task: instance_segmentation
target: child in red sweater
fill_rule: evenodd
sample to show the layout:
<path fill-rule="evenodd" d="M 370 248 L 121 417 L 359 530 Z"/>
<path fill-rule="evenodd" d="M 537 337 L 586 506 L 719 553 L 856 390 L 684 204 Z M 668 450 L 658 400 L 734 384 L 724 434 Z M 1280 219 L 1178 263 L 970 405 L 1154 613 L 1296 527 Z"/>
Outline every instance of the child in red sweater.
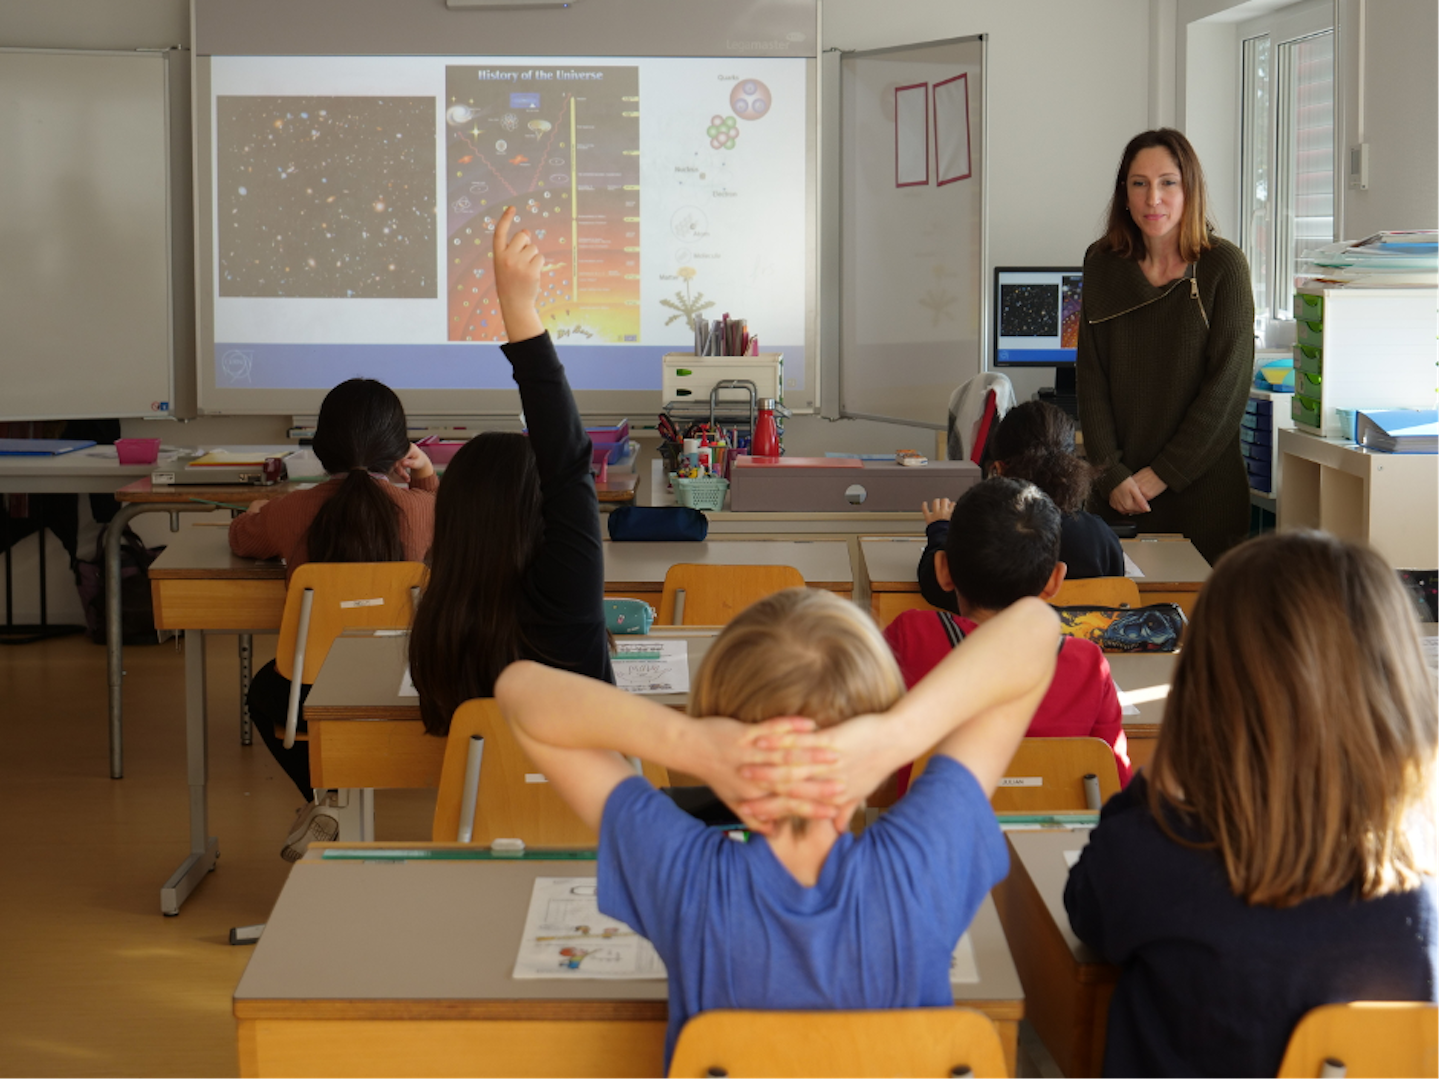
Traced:
<path fill-rule="evenodd" d="M 918 682 L 974 628 L 1023 597 L 1051 598 L 1063 582 L 1067 566 L 1058 560 L 1062 516 L 1047 495 L 1029 482 L 994 476 L 969 489 L 957 503 L 954 521 L 964 521 L 964 527 L 950 529 L 945 550 L 936 556 L 937 579 L 942 587 L 956 595 L 960 616 L 933 610 L 912 610 L 902 613 L 884 631 L 908 687 Z M 1105 656 L 1095 643 L 1067 636 L 1061 640 L 1054 678 L 1027 731 L 1028 737 L 1097 737 L 1113 747 L 1121 786 L 1129 782 L 1131 771 L 1115 685 Z M 908 768 L 900 776 L 899 791 L 903 794 L 908 782 Z"/>

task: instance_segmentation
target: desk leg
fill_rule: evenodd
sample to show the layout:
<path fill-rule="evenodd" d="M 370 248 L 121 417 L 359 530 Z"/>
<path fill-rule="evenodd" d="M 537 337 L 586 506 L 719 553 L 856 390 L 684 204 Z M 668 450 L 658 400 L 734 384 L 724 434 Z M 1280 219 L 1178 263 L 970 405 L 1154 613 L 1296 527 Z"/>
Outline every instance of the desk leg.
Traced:
<path fill-rule="evenodd" d="M 207 791 L 208 757 L 208 736 L 206 722 L 205 636 L 203 631 L 186 630 L 185 635 L 185 679 L 187 767 L 190 801 L 190 854 L 161 889 L 161 912 L 166 915 L 177 915 L 182 904 L 208 872 L 214 869 L 218 854 L 218 839 L 208 835 Z"/>
<path fill-rule="evenodd" d="M 238 634 L 240 669 L 240 696 L 241 746 L 251 746 L 253 740 L 251 719 L 248 708 L 248 693 L 252 674 L 253 652 L 253 639 L 250 633 Z"/>
<path fill-rule="evenodd" d="M 147 512 L 163 512 L 172 514 L 172 529 L 178 529 L 178 518 L 173 516 L 181 512 L 211 512 L 212 506 L 195 504 L 131 503 L 122 506 L 106 528 L 105 539 L 106 634 L 110 759 L 110 776 L 115 779 L 123 778 L 123 650 L 121 594 L 120 590 L 122 539 L 125 528 L 134 517 Z"/>

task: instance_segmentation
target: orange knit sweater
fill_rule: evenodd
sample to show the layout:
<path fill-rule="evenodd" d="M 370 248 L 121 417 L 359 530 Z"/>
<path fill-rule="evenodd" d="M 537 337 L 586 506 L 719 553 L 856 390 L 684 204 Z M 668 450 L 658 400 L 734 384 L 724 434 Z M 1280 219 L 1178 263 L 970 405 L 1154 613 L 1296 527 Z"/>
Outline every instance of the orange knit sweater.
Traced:
<path fill-rule="evenodd" d="M 338 488 L 344 478 L 335 478 L 308 490 L 297 491 L 265 503 L 258 512 L 243 514 L 232 520 L 229 529 L 230 547 L 236 555 L 254 558 L 284 557 L 287 564 L 287 578 L 300 565 L 307 561 L 306 534 L 319 508 Z M 400 510 L 400 534 L 407 561 L 423 561 L 429 550 L 433 536 L 435 492 L 440 481 L 437 474 L 413 480 L 409 489 L 376 479 Z"/>

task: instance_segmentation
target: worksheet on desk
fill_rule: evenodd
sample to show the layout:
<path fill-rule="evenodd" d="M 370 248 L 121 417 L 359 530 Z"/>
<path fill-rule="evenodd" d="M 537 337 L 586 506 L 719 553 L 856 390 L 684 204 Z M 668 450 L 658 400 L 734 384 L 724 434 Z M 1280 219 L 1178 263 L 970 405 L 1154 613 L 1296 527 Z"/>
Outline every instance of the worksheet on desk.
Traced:
<path fill-rule="evenodd" d="M 686 640 L 662 640 L 648 639 L 636 641 L 618 640 L 611 656 L 616 686 L 631 693 L 652 694 L 689 693 L 688 647 Z"/>
<path fill-rule="evenodd" d="M 536 879 L 512 977 L 519 979 L 665 979 L 665 967 L 650 942 L 622 922 L 599 913 L 596 877 L 541 877 Z"/>

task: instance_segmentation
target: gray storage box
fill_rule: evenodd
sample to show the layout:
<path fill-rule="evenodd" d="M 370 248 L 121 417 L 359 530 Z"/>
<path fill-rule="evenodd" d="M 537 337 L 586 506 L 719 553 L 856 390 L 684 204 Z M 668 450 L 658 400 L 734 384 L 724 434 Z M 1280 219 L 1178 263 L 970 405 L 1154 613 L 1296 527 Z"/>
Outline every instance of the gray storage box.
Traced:
<path fill-rule="evenodd" d="M 919 466 L 904 466 L 883 462 L 863 462 L 854 458 L 794 458 L 760 459 L 743 456 L 737 458 L 731 469 L 730 510 L 736 511 L 844 512 L 849 511 L 919 511 L 922 502 L 942 498 L 955 499 L 982 478 L 978 466 L 970 462 L 946 461 Z"/>

